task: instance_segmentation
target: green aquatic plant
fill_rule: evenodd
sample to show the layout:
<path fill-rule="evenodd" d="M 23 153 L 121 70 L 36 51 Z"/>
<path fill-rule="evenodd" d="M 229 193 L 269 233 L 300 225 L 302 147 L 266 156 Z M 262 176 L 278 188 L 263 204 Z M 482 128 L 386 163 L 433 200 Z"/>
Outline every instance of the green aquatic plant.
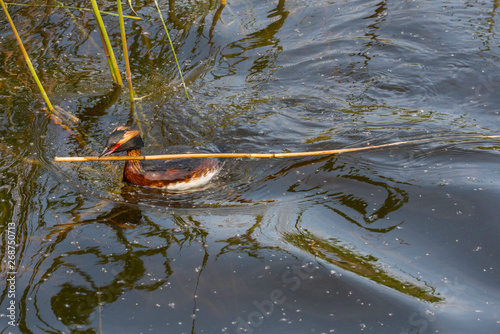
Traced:
<path fill-rule="evenodd" d="M 123 15 L 121 0 L 117 0 L 117 9 L 118 13 L 113 13 L 99 10 L 96 0 L 91 0 L 92 9 L 72 6 L 67 6 L 59 2 L 56 4 L 27 4 L 7 3 L 2 0 L 1 3 L 4 11 L 17 39 L 27 64 L 36 83 L 50 111 L 53 112 L 54 108 L 51 103 L 36 73 L 7 9 L 7 4 L 18 6 L 37 7 L 45 7 L 68 10 L 93 11 L 97 23 L 97 27 L 100 35 L 110 71 L 114 82 L 120 86 L 124 85 L 120 73 L 116 58 L 105 26 L 101 14 L 114 15 L 119 17 L 119 21 L 122 43 L 123 55 L 126 71 L 126 75 L 128 84 L 130 101 L 133 103 L 135 100 L 130 66 L 125 28 L 124 18 L 137 19 L 142 19 L 137 16 Z M 157 1 L 155 2 L 160 18 L 170 44 L 173 55 L 177 66 L 187 99 L 189 99 L 187 88 L 174 47 L 174 45 L 169 33 L 165 22 Z M 131 10 L 137 15 L 132 6 L 131 0 L 127 0 Z"/>
<path fill-rule="evenodd" d="M 96 2 L 96 0 L 91 0 L 91 2 L 95 17 L 98 24 L 98 29 L 100 33 L 103 44 L 104 49 L 108 62 L 112 76 L 114 81 L 121 86 L 123 85 L 119 70 L 113 50 L 107 33 L 106 29 Z"/>

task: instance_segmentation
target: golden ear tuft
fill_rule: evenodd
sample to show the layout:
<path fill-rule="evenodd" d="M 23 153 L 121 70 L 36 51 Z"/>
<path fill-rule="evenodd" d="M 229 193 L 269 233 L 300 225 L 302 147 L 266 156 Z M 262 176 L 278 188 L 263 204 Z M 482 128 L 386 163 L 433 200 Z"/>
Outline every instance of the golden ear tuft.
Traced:
<path fill-rule="evenodd" d="M 131 139 L 140 135 L 140 131 L 138 130 L 128 130 L 130 131 L 126 131 L 122 138 L 118 143 L 118 144 L 122 145 Z"/>

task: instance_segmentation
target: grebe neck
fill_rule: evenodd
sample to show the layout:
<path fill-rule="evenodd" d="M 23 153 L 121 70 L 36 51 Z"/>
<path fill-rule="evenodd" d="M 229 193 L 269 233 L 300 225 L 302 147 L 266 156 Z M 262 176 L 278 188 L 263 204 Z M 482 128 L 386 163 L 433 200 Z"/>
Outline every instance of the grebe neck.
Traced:
<path fill-rule="evenodd" d="M 135 150 L 131 150 L 127 151 L 127 156 L 141 156 L 141 150 L 139 149 L 133 149 Z M 136 159 L 135 161 L 137 161 Z"/>
<path fill-rule="evenodd" d="M 127 169 L 131 170 L 136 173 L 143 171 L 139 160 L 128 160 L 125 165 L 125 169 L 127 170 Z M 141 150 L 139 149 L 133 149 L 135 150 L 131 150 L 127 151 L 127 156 L 141 156 Z"/>

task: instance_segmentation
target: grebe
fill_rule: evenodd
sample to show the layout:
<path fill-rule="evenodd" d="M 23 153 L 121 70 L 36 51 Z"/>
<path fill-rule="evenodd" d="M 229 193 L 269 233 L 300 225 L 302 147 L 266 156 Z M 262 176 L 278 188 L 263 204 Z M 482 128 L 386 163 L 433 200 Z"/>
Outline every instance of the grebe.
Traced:
<path fill-rule="evenodd" d="M 158 160 L 129 160 L 126 162 L 123 174 L 123 180 L 130 184 L 145 187 L 161 188 L 172 191 L 182 191 L 201 187 L 205 185 L 219 172 L 221 165 L 221 160 L 213 158 L 189 159 L 184 159 Z M 140 131 L 123 126 L 118 126 L 108 137 L 105 148 L 100 157 L 109 155 L 113 153 L 126 151 L 128 156 L 141 156 L 141 147 L 144 147 L 144 143 L 140 135 Z M 167 150 L 166 154 L 197 153 L 210 153 L 210 151 L 191 148 L 183 146 L 173 146 Z"/>

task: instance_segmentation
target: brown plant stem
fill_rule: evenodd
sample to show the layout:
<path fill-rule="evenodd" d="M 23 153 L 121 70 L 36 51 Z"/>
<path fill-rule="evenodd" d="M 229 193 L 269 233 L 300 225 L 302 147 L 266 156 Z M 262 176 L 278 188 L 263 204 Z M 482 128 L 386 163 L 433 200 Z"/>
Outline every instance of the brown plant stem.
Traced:
<path fill-rule="evenodd" d="M 493 136 L 470 136 L 464 137 L 432 138 L 408 141 L 403 141 L 379 145 L 353 148 L 305 152 L 277 153 L 204 153 L 182 154 L 148 155 L 150 156 L 109 156 L 100 158 L 96 157 L 55 157 L 53 161 L 62 162 L 89 161 L 113 161 L 136 160 L 154 160 L 169 159 L 192 158 L 277 158 L 300 157 L 323 155 L 332 155 L 351 152 L 365 151 L 370 150 L 398 146 L 408 144 L 420 143 L 446 139 L 453 139 L 453 140 L 466 138 L 493 139 L 500 138 L 500 135 L 495 135 Z"/>

